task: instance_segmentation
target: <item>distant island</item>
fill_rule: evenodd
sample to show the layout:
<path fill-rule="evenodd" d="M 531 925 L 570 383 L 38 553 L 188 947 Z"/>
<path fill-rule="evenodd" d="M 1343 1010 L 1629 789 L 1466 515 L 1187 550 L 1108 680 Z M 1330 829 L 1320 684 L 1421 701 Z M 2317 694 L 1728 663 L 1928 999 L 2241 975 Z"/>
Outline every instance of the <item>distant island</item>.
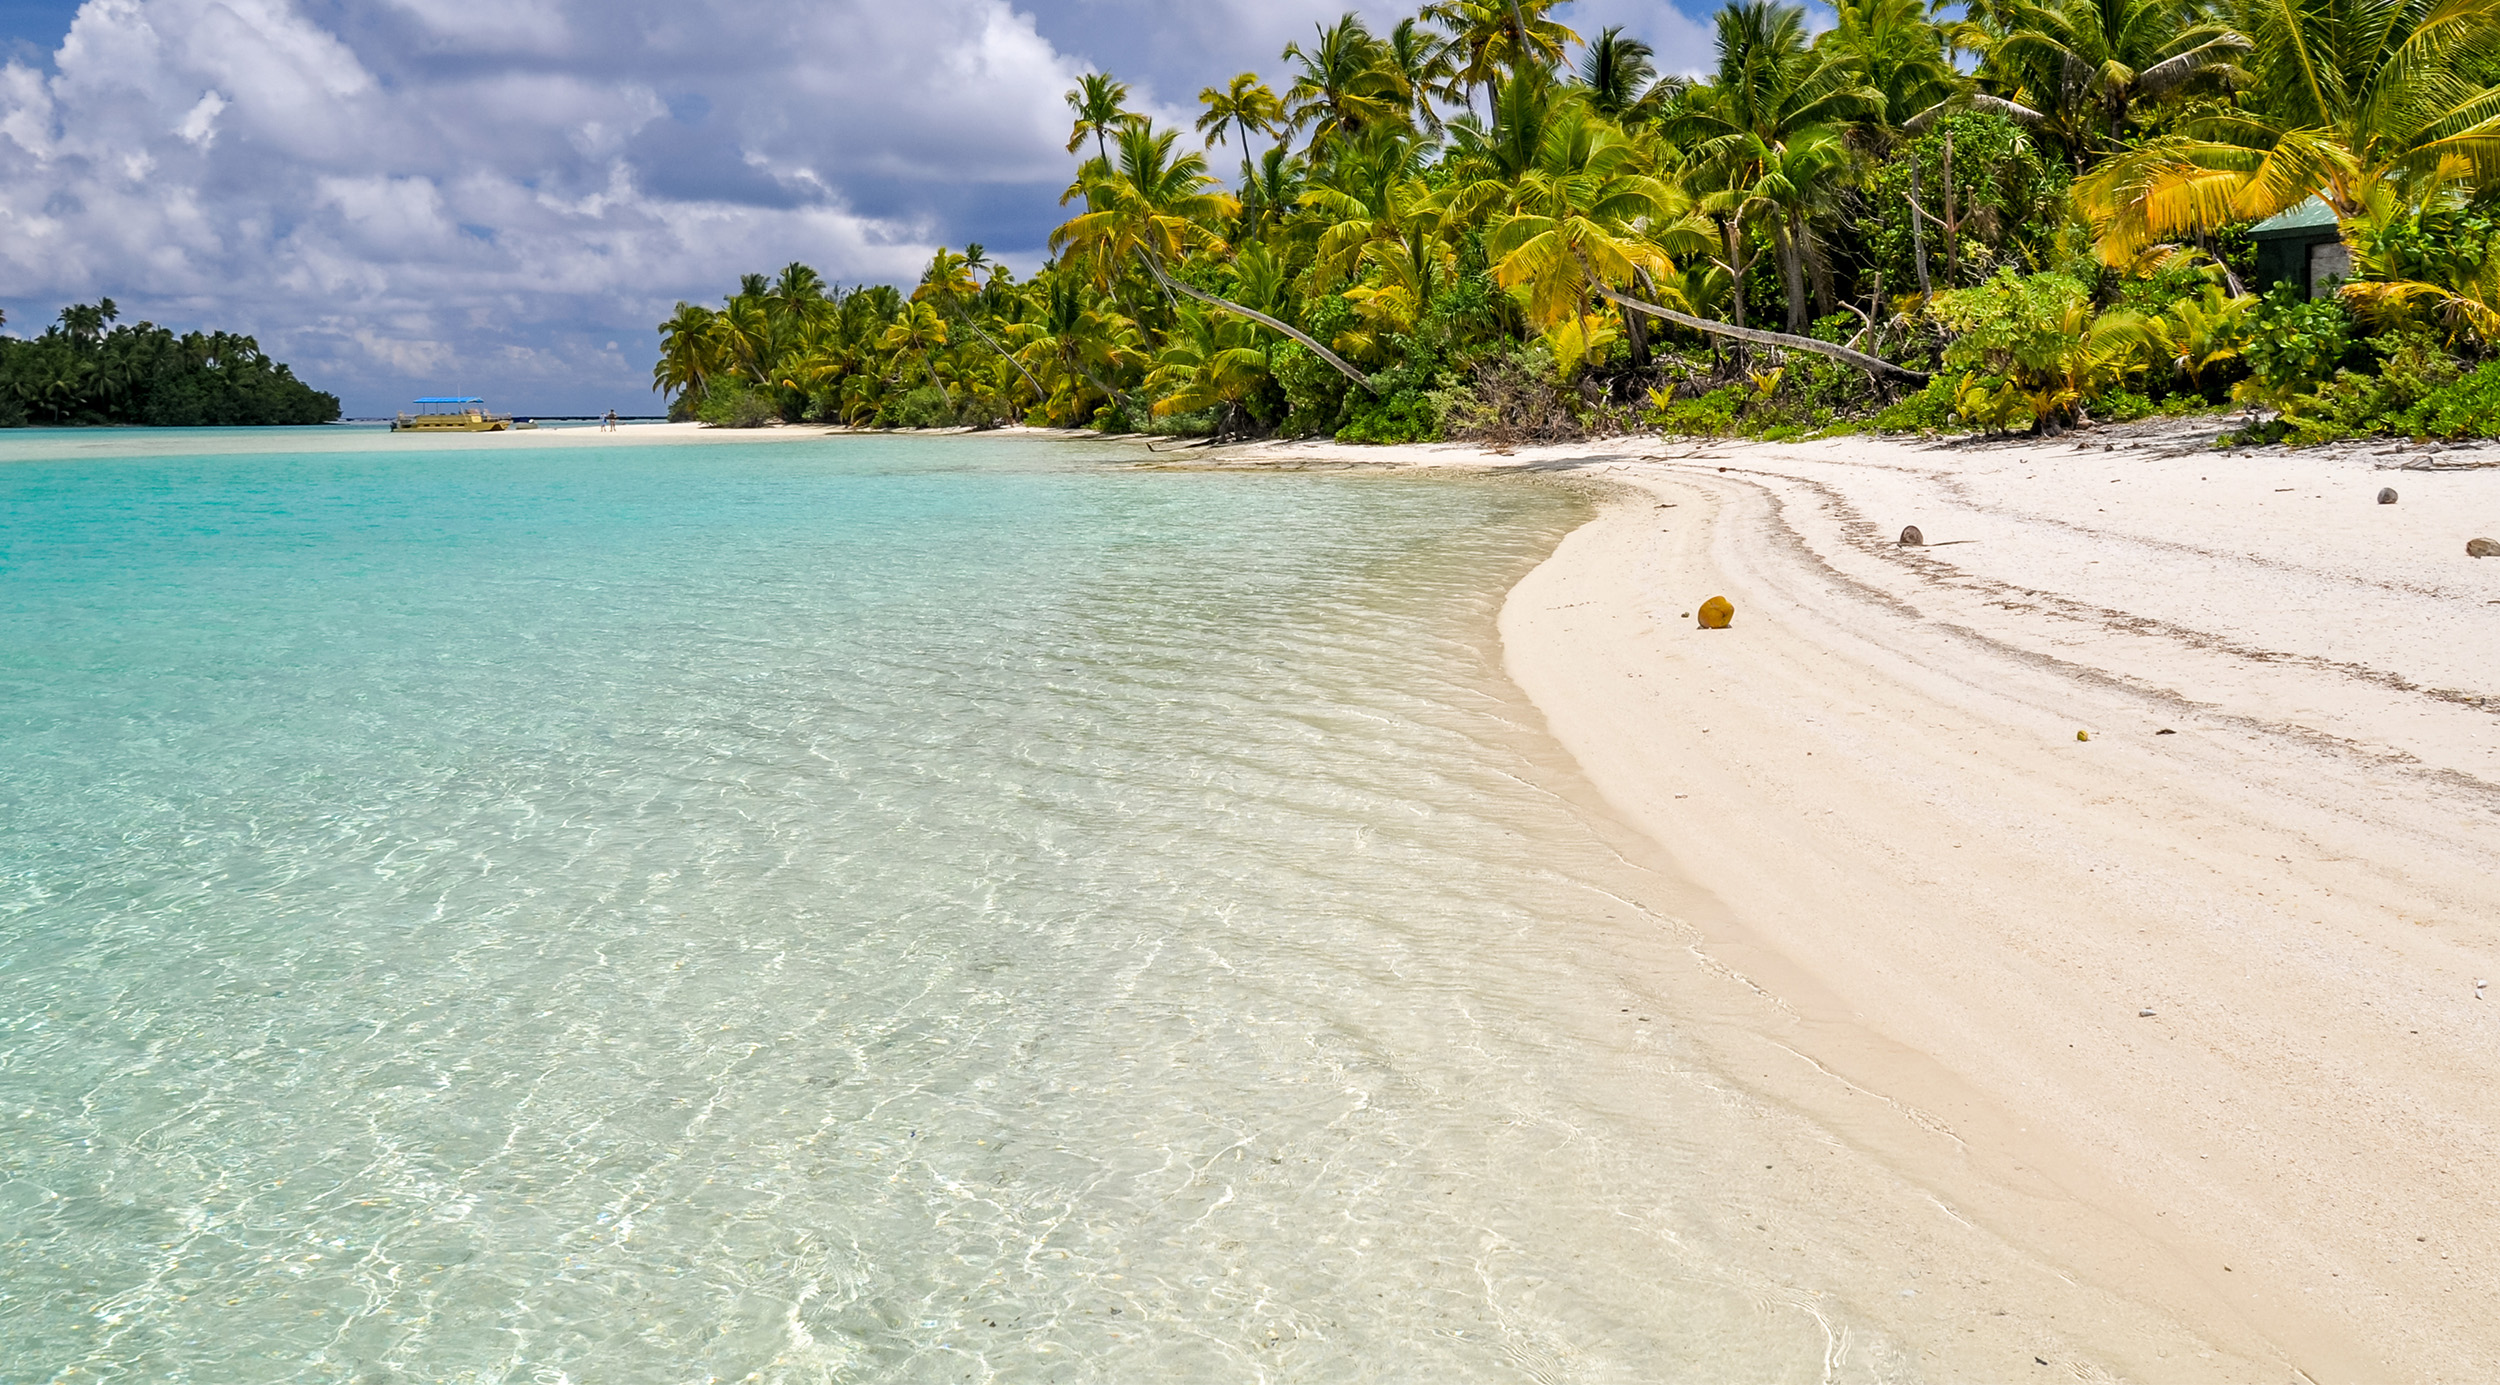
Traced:
<path fill-rule="evenodd" d="M 32 340 L 0 335 L 0 426 L 127 425 L 178 427 L 307 425 L 338 421 L 342 411 L 337 397 L 299 382 L 288 365 L 266 356 L 254 337 L 221 332 L 177 334 L 147 321 L 118 327 L 119 310 L 111 298 L 65 308 L 53 325 Z"/>

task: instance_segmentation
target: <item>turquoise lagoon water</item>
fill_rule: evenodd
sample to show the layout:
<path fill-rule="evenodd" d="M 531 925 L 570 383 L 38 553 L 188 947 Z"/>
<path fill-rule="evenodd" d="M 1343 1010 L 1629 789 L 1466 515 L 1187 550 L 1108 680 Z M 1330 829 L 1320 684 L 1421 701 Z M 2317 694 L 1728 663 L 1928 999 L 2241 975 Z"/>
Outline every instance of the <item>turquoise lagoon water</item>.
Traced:
<path fill-rule="evenodd" d="M 1816 1380 L 1885 1361 L 1828 1296 L 1782 1286 L 1732 1246 L 1725 1169 L 1752 1166 L 1735 1097 L 1686 1071 L 1669 1024 L 1606 939 L 1650 925 L 1627 900 L 1624 862 L 1538 778 L 1538 734 L 1500 678 L 1490 625 L 1503 591 L 1583 515 L 1584 500 L 1544 482 L 1158 472 L 1110 445 L 938 437 L 610 446 L 567 440 L 421 441 L 337 430 L 310 434 L 27 434 L 0 443 L 0 1377 L 10 1381 Z"/>

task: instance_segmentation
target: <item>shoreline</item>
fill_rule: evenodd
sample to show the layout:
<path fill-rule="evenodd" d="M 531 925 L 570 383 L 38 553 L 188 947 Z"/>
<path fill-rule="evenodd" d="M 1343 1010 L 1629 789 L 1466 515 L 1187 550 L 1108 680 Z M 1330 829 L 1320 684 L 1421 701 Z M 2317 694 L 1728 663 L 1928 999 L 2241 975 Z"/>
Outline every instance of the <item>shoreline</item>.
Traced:
<path fill-rule="evenodd" d="M 2107 429 L 2084 440 L 1964 447 L 1857 438 L 1787 445 L 1636 437 L 1494 455 L 1463 447 L 1365 448 L 1272 444 L 1207 450 L 1197 465 L 1446 467 L 1595 477 L 1615 493 L 1504 601 L 1500 623 L 1506 667 L 1609 812 L 1648 841 L 1684 889 L 1650 954 L 1729 1080 L 1808 1117 L 1931 1197 L 1935 1225 L 1891 1227 L 1908 1263 L 2002 1243 L 1996 1275 L 1875 1316 L 1945 1379 L 2010 1370 L 2008 1321 L 2068 1346 L 2038 1353 L 2094 1379 L 2482 1380 L 2500 1373 L 2500 1332 L 2483 1308 L 2500 1284 L 2491 1087 L 2500 1074 L 2500 1000 L 2478 1000 L 2473 981 L 2500 979 L 2500 688 L 2500 567 L 2464 557 L 2464 539 L 2500 529 L 2500 473 L 2400 471 L 2383 451 L 2223 454 Z M 1736 602 L 1733 630 L 1699 632 L 1689 613 L 1713 593 Z M 1923 549 L 1892 542 L 1905 522 L 1927 531 Z"/>

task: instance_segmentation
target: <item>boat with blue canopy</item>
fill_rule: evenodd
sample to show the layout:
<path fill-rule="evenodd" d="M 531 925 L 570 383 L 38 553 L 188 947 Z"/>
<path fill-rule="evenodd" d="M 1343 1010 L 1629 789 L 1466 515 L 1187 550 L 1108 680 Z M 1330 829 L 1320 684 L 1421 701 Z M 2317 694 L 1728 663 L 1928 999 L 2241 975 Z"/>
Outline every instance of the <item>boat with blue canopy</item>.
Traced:
<path fill-rule="evenodd" d="M 531 420 L 516 420 L 513 415 L 495 413 L 488 410 L 482 397 L 422 397 L 414 400 L 415 412 L 399 412 L 392 423 L 392 432 L 490 432 L 536 428 Z"/>

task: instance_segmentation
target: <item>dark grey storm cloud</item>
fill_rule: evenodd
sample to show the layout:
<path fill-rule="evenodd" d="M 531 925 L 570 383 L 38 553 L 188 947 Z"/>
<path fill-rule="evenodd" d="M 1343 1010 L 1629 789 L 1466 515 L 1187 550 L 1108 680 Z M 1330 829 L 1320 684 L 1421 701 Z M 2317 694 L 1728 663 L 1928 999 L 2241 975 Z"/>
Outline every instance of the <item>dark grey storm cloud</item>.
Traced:
<path fill-rule="evenodd" d="M 246 329 L 364 413 L 424 390 L 483 390 L 537 412 L 585 410 L 646 402 L 653 324 L 678 299 L 715 300 L 737 273 L 804 259 L 835 280 L 907 279 L 935 244 L 980 240 L 1013 260 L 1037 260 L 1069 172 L 1062 94 L 1080 71 L 1099 66 L 1132 80 L 1149 109 L 1171 118 L 1191 111 L 1197 88 L 1248 68 L 1275 74 L 1281 45 L 1342 10 L 1345 0 L 637 0 L 87 0 L 51 60 L 0 66 L 0 302 L 24 329 L 72 299 L 105 295 L 169 325 Z M 1585 0 L 1568 16 L 1580 26 L 1625 22 L 1681 67 L 1700 60 L 1701 29 L 1666 3 Z"/>

